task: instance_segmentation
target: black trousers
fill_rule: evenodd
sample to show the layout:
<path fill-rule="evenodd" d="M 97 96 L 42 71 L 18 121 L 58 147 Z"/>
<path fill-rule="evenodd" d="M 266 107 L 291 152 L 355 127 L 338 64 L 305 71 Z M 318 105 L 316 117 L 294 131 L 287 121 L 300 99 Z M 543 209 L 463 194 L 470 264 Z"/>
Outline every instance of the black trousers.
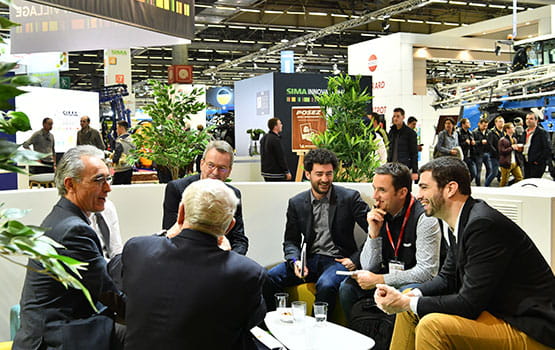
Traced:
<path fill-rule="evenodd" d="M 546 162 L 537 162 L 537 164 L 535 164 L 531 162 L 525 162 L 524 169 L 524 178 L 542 178 L 545 171 L 546 166 Z"/>

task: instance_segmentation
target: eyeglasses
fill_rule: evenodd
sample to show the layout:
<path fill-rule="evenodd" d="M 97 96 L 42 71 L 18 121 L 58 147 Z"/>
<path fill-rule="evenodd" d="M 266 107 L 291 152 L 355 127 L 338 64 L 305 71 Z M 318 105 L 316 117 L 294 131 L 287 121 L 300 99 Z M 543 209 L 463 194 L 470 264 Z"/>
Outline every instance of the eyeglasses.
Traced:
<path fill-rule="evenodd" d="M 91 181 L 98 185 L 102 185 L 105 183 L 109 184 L 110 186 L 112 183 L 113 178 L 112 176 L 108 176 L 98 175 L 94 177 L 93 177 Z"/>
<path fill-rule="evenodd" d="M 212 171 L 216 168 L 218 172 L 222 174 L 224 174 L 228 173 L 230 169 L 224 166 L 218 166 L 215 164 L 211 162 L 207 162 L 205 163 L 209 170 Z"/>

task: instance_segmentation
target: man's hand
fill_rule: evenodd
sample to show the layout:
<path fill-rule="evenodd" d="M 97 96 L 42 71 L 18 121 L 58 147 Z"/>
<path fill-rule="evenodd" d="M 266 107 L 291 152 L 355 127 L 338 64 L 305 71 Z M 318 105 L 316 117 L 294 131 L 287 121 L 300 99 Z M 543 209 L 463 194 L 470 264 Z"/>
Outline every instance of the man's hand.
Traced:
<path fill-rule="evenodd" d="M 370 237 L 373 239 L 377 238 L 379 236 L 381 228 L 384 222 L 384 216 L 386 215 L 386 211 L 382 209 L 376 207 L 367 213 L 367 221 L 369 226 L 368 229 Z"/>
<path fill-rule="evenodd" d="M 449 151 L 451 155 L 455 155 L 455 157 L 458 153 L 458 150 L 456 149 L 452 149 Z"/>
<path fill-rule="evenodd" d="M 218 247 L 223 250 L 225 251 L 229 251 L 232 249 L 229 240 L 224 236 L 219 236 L 218 239 Z"/>
<path fill-rule="evenodd" d="M 356 270 L 356 266 L 352 261 L 350 258 L 336 258 L 335 261 L 340 263 L 346 268 L 350 271 L 352 271 Z"/>
<path fill-rule="evenodd" d="M 375 274 L 369 271 L 364 270 L 360 270 L 350 277 L 356 280 L 359 286 L 364 290 L 369 290 L 375 288 L 376 285 L 380 283 L 383 284 L 384 282 L 383 275 Z"/>
<path fill-rule="evenodd" d="M 285 175 L 285 179 L 288 181 L 289 181 L 293 178 L 292 177 L 291 173 L 286 173 Z"/>
<path fill-rule="evenodd" d="M 305 274 L 301 275 L 301 268 L 302 270 L 301 262 L 299 261 L 295 261 L 294 265 L 293 263 L 294 272 L 297 277 L 301 279 L 304 279 L 308 274 L 308 269 L 305 265 L 304 273 Z"/>
<path fill-rule="evenodd" d="M 410 296 L 403 294 L 396 289 L 387 285 L 383 284 L 376 284 L 376 290 L 374 294 L 374 298 L 377 306 L 383 311 L 388 314 L 394 314 L 410 310 Z"/>

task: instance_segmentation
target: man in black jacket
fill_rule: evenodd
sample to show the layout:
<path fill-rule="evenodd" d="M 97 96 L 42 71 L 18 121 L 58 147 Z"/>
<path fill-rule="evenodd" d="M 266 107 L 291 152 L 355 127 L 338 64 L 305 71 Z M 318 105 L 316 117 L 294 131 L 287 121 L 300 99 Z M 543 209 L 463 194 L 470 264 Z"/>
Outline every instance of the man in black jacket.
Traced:
<path fill-rule="evenodd" d="M 405 164 L 412 172 L 412 180 L 418 180 L 418 154 L 417 135 L 415 131 L 411 129 L 404 123 L 405 111 L 401 108 L 395 108 L 393 115 L 393 124 L 388 134 L 389 140 L 388 157 L 387 162 L 399 162 Z"/>
<path fill-rule="evenodd" d="M 485 181 L 485 186 L 489 187 L 494 178 L 498 176 L 500 172 L 499 167 L 499 161 L 498 146 L 499 140 L 503 137 L 503 133 L 502 129 L 505 122 L 503 116 L 499 116 L 495 118 L 494 127 L 490 131 L 488 138 L 488 143 L 490 147 L 490 163 L 491 173 L 487 177 Z"/>
<path fill-rule="evenodd" d="M 526 122 L 527 128 L 522 137 L 521 141 L 524 145 L 523 155 L 525 156 L 524 171 L 524 178 L 541 178 L 545 170 L 547 162 L 551 160 L 551 149 L 547 132 L 545 130 L 538 126 L 538 118 L 533 112 L 529 112 L 526 116 Z"/>
<path fill-rule="evenodd" d="M 224 181 L 228 178 L 232 170 L 233 158 L 233 148 L 225 141 L 218 140 L 210 142 L 205 150 L 201 163 L 201 173 L 169 182 L 166 187 L 163 208 L 164 210 L 162 228 L 168 230 L 176 223 L 179 205 L 183 192 L 187 186 L 196 181 L 208 178 Z M 223 248 L 229 248 L 238 253 L 244 255 L 247 253 L 248 245 L 248 239 L 244 232 L 241 203 L 241 194 L 238 188 L 225 184 L 233 190 L 239 199 L 239 203 L 234 217 L 236 221 L 234 228 L 225 236 Z"/>
<path fill-rule="evenodd" d="M 334 308 L 339 287 L 345 276 L 337 275 L 336 271 L 355 271 L 360 264 L 360 252 L 354 238 L 354 227 L 356 222 L 364 231 L 368 228 L 367 218 L 368 206 L 361 198 L 359 192 L 332 184 L 335 170 L 338 164 L 337 157 L 331 151 L 324 149 L 314 149 L 309 151 L 304 160 L 305 176 L 310 180 L 311 188 L 296 195 L 289 200 L 283 247 L 286 262 L 278 265 L 269 271 L 269 277 L 264 287 L 264 296 L 269 310 L 275 309 L 274 294 L 284 288 L 308 282 L 316 282 L 316 301 L 323 301 L 329 303 L 329 313 Z M 303 242 L 306 246 L 306 264 L 303 271 L 301 255 Z"/>
<path fill-rule="evenodd" d="M 488 139 L 489 131 L 487 128 L 488 122 L 486 118 L 483 118 L 479 120 L 478 127 L 472 132 L 475 141 L 474 156 L 474 162 L 476 166 L 476 173 L 475 182 L 477 186 L 481 186 L 481 174 L 482 164 L 484 164 L 486 168 L 486 178 L 490 175 L 491 171 L 490 152 L 490 147 L 488 143 Z"/>
<path fill-rule="evenodd" d="M 482 201 L 471 198 L 470 176 L 464 162 L 451 157 L 442 157 L 429 162 L 420 169 L 419 198 L 423 205 L 427 215 L 443 219 L 452 230 L 449 234 L 450 248 L 442 269 L 436 277 L 404 295 L 388 285 L 378 285 L 375 295 L 376 304 L 387 313 L 398 313 L 390 349 L 499 349 L 503 348 L 526 349 L 554 349 L 555 341 L 555 277 L 550 267 L 530 238 L 516 223 Z"/>
<path fill-rule="evenodd" d="M 279 134 L 282 133 L 283 125 L 280 119 L 276 118 L 272 118 L 268 120 L 269 132 L 263 136 L 260 142 L 261 168 L 261 174 L 266 182 L 281 181 L 289 181 L 292 177 L 287 165 L 281 142 L 281 138 Z"/>

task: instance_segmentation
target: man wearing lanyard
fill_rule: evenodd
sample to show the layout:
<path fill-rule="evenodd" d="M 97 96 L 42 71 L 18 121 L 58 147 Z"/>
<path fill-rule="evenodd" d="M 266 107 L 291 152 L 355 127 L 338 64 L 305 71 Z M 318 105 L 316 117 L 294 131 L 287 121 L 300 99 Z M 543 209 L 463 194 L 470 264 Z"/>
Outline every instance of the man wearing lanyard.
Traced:
<path fill-rule="evenodd" d="M 379 283 L 385 283 L 398 287 L 413 283 L 420 283 L 430 279 L 438 273 L 441 236 L 438 220 L 424 215 L 424 210 L 422 206 L 411 194 L 412 183 L 410 171 L 404 164 L 393 162 L 384 165 L 376 169 L 373 184 L 374 189 L 373 198 L 375 202 L 374 208 L 368 213 L 367 220 L 369 226 L 367 239 L 362 250 L 360 259 L 363 270 L 359 270 L 351 278 L 344 281 L 340 288 L 340 301 L 348 319 L 353 305 L 360 298 L 373 296 L 375 286 Z"/>
<path fill-rule="evenodd" d="M 555 277 L 547 262 L 530 238 L 518 225 L 483 201 L 471 197 L 470 175 L 465 163 L 452 157 L 443 157 L 433 160 L 420 168 L 419 199 L 423 204 L 426 214 L 444 220 L 452 230 L 448 255 L 439 274 L 406 294 L 402 294 L 393 287 L 382 284 L 376 286 L 375 300 L 378 307 L 390 314 L 397 313 L 391 349 L 518 349 L 539 350 L 555 349 Z"/>

